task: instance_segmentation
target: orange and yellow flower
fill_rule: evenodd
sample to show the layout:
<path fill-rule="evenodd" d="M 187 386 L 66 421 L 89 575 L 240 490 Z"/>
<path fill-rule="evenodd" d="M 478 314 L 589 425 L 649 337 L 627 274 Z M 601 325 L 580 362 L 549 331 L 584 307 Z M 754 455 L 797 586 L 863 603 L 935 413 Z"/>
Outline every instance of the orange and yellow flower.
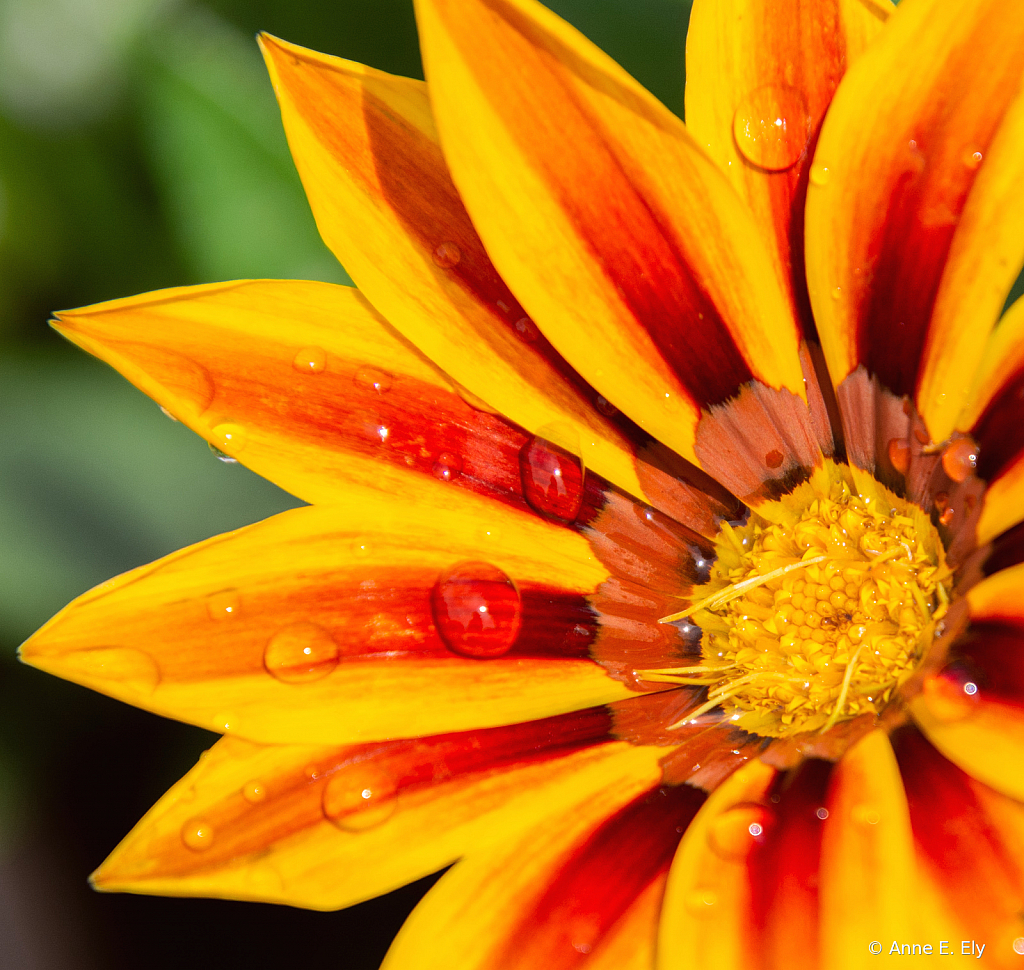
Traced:
<path fill-rule="evenodd" d="M 350 905 L 456 863 L 411 916 L 385 963 L 390 968 L 857 967 L 899 952 L 960 954 L 965 939 L 986 966 L 1014 964 L 1024 943 L 1024 301 L 999 314 L 1024 259 L 1024 6 L 1017 0 L 784 0 L 695 0 L 687 46 L 686 126 L 570 26 L 531 0 L 416 0 L 427 84 L 262 38 L 290 145 L 322 235 L 360 289 L 307 282 L 246 281 L 170 290 L 58 314 L 58 330 L 117 369 L 212 444 L 310 504 L 119 576 L 75 601 L 22 647 L 25 661 L 129 702 L 226 735 L 144 818 L 93 877 L 100 889 L 258 899 L 326 909 Z"/>

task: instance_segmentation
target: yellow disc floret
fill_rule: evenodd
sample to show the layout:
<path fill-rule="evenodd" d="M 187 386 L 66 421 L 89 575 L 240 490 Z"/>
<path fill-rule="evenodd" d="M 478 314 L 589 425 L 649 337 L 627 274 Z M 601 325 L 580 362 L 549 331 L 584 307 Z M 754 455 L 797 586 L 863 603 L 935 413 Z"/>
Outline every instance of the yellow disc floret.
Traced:
<path fill-rule="evenodd" d="M 778 737 L 828 729 L 839 720 L 879 713 L 917 665 L 948 602 L 943 548 L 925 513 L 860 473 L 831 463 L 784 499 L 760 509 L 741 527 L 724 523 L 716 542 L 718 556 L 706 584 L 693 590 L 690 608 L 665 619 L 671 621 L 688 617 L 702 629 L 700 665 L 643 672 L 650 679 L 709 686 L 706 702 L 686 716 L 683 724 L 720 705 L 737 726 L 757 734 Z"/>

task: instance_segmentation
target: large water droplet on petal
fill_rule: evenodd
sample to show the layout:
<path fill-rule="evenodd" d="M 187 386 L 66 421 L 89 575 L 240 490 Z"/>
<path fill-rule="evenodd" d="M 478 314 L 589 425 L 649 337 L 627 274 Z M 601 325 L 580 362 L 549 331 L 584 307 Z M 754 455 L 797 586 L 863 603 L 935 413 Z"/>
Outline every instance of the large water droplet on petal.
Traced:
<path fill-rule="evenodd" d="M 234 589 L 227 589 L 209 595 L 206 599 L 206 606 L 210 619 L 221 620 L 237 616 L 240 608 L 240 597 L 238 591 Z"/>
<path fill-rule="evenodd" d="M 765 85 L 752 92 L 742 100 L 734 116 L 734 136 L 739 149 L 746 159 L 758 167 L 771 171 L 785 170 L 795 164 L 804 152 L 810 132 L 809 118 L 803 97 L 799 91 L 786 85 Z"/>
<path fill-rule="evenodd" d="M 210 445 L 219 452 L 231 459 L 236 460 L 235 456 L 245 448 L 248 440 L 247 434 L 244 428 L 237 424 L 228 422 L 216 425 L 210 432 L 211 436 Z"/>
<path fill-rule="evenodd" d="M 285 626 L 269 640 L 264 653 L 264 664 L 267 671 L 279 680 L 288 683 L 304 683 L 320 679 L 333 671 L 338 664 L 339 656 L 338 646 L 327 630 L 311 622 L 305 621 Z"/>
<path fill-rule="evenodd" d="M 213 846 L 214 830 L 207 820 L 200 818 L 194 818 L 185 822 L 181 829 L 181 839 L 186 847 L 197 852 L 204 852 Z"/>
<path fill-rule="evenodd" d="M 449 648 L 462 655 L 475 658 L 493 658 L 507 653 L 515 643 L 521 626 L 521 600 L 518 592 L 507 575 L 491 564 L 475 561 L 467 561 L 456 564 L 443 572 L 432 590 L 432 608 L 438 632 Z"/>
<path fill-rule="evenodd" d="M 457 244 L 451 241 L 445 241 L 438 245 L 433 252 L 433 260 L 440 268 L 452 268 L 460 262 L 462 257 L 461 251 Z"/>
<path fill-rule="evenodd" d="M 438 455 L 432 467 L 432 473 L 438 480 L 447 482 L 458 478 L 463 469 L 462 459 L 454 453 L 444 452 Z"/>
<path fill-rule="evenodd" d="M 247 783 L 243 786 L 242 791 L 243 798 L 251 804 L 257 804 L 261 802 L 266 798 L 267 792 L 266 786 L 262 782 L 253 780 Z"/>
<path fill-rule="evenodd" d="M 325 817 L 344 831 L 359 832 L 381 825 L 394 813 L 396 806 L 394 797 L 398 788 L 394 779 L 385 769 L 371 764 L 362 764 L 343 771 L 331 779 L 325 787 L 322 799 L 322 807 Z"/>
<path fill-rule="evenodd" d="M 524 496 L 529 504 L 539 512 L 568 521 L 574 520 L 579 512 L 583 495 L 584 474 L 581 462 L 573 455 L 549 441 L 535 436 L 528 441 L 520 451 L 519 462 Z"/>
<path fill-rule="evenodd" d="M 746 858 L 753 847 L 763 843 L 772 820 L 772 812 L 765 806 L 754 803 L 740 803 L 723 812 L 712 821 L 708 828 L 708 839 L 711 849 L 721 858 L 731 861 L 738 861 Z"/>
<path fill-rule="evenodd" d="M 323 349 L 315 346 L 309 346 L 299 350 L 293 360 L 293 367 L 302 374 L 320 374 L 326 369 L 326 354 Z"/>

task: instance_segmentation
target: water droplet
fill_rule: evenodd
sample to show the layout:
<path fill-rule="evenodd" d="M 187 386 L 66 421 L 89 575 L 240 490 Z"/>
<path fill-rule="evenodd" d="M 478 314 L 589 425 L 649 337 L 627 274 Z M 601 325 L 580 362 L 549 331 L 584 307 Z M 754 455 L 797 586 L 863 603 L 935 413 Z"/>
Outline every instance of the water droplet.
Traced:
<path fill-rule="evenodd" d="M 875 808 L 868 804 L 856 804 L 851 810 L 851 819 L 855 824 L 865 826 L 878 824 L 881 817 L 880 812 Z"/>
<path fill-rule="evenodd" d="M 534 343 L 540 336 L 540 331 L 530 318 L 524 316 L 515 321 L 514 326 L 518 336 L 526 343 Z"/>
<path fill-rule="evenodd" d="M 453 267 L 459 263 L 462 257 L 461 251 L 458 245 L 451 241 L 445 241 L 438 245 L 433 252 L 433 260 L 439 267 L 447 269 Z"/>
<path fill-rule="evenodd" d="M 795 164 L 804 152 L 810 131 L 810 123 L 803 97 L 799 91 L 789 86 L 768 84 L 755 90 L 742 100 L 734 116 L 733 132 L 738 148 L 748 161 L 761 168 L 771 171 L 785 170 Z"/>
<path fill-rule="evenodd" d="M 782 452 L 776 449 L 772 449 L 765 455 L 765 462 L 766 466 L 772 469 L 778 468 L 784 462 L 784 456 Z"/>
<path fill-rule="evenodd" d="M 830 814 L 828 809 L 824 807 L 820 807 L 816 810 L 815 814 L 818 819 L 823 821 L 828 819 Z"/>
<path fill-rule="evenodd" d="M 206 599 L 206 605 L 208 613 L 211 619 L 220 620 L 237 616 L 240 606 L 240 599 L 238 591 L 234 589 L 227 589 L 209 595 Z"/>
<path fill-rule="evenodd" d="M 178 419 L 166 408 L 162 406 L 159 406 L 161 412 L 168 418 L 173 422 L 178 423 Z"/>
<path fill-rule="evenodd" d="M 353 555 L 360 558 L 365 558 L 371 555 L 373 548 L 369 542 L 365 541 L 357 541 L 352 544 L 351 549 Z"/>
<path fill-rule="evenodd" d="M 983 160 L 983 153 L 979 150 L 972 148 L 968 148 L 963 155 L 963 162 L 964 166 L 971 170 L 976 170 L 980 165 Z"/>
<path fill-rule="evenodd" d="M 318 680 L 331 673 L 339 662 L 339 647 L 327 630 L 312 622 L 302 621 L 285 626 L 269 640 L 264 653 L 264 664 L 267 671 L 277 679 L 287 683 L 304 683 Z"/>
<path fill-rule="evenodd" d="M 606 416 L 611 417 L 616 415 L 619 413 L 618 409 L 605 398 L 599 395 L 596 399 L 595 403 L 598 410 Z"/>
<path fill-rule="evenodd" d="M 326 368 L 326 354 L 323 349 L 315 346 L 309 346 L 299 350 L 292 361 L 295 369 L 304 374 L 321 374 Z"/>
<path fill-rule="evenodd" d="M 213 846 L 214 830 L 207 820 L 200 818 L 194 818 L 185 822 L 181 829 L 181 839 L 185 846 L 193 851 L 200 852 L 206 851 Z"/>
<path fill-rule="evenodd" d="M 380 370 L 370 367 L 359 368 L 354 377 L 355 384 L 365 390 L 372 390 L 382 395 L 391 389 L 393 382 L 392 376 Z"/>
<path fill-rule="evenodd" d="M 463 469 L 463 462 L 459 456 L 448 452 L 442 452 L 437 458 L 432 467 L 432 473 L 434 477 L 444 482 L 448 482 L 459 477 Z"/>
<path fill-rule="evenodd" d="M 519 462 L 524 498 L 538 512 L 572 522 L 579 512 L 583 496 L 584 475 L 581 462 L 567 451 L 542 438 L 534 436 L 520 449 Z"/>
<path fill-rule="evenodd" d="M 754 803 L 741 803 L 724 811 L 711 822 L 708 828 L 708 840 L 710 848 L 722 859 L 733 861 L 744 860 L 754 846 L 763 843 L 771 818 L 770 810 L 765 806 Z"/>
<path fill-rule="evenodd" d="M 812 185 L 819 187 L 823 187 L 827 185 L 830 179 L 830 170 L 827 166 L 816 162 L 810 167 L 809 180 Z"/>
<path fill-rule="evenodd" d="M 243 450 L 247 443 L 247 435 L 245 429 L 234 423 L 227 422 L 216 425 L 211 431 L 211 446 L 225 455 L 233 459 L 235 455 Z"/>
<path fill-rule="evenodd" d="M 1021 955 L 1024 955 L 1024 937 L 1018 937 L 1013 940 L 1013 944 L 1012 944 L 1014 952 Z"/>
<path fill-rule="evenodd" d="M 978 456 L 978 448 L 974 441 L 968 437 L 961 437 L 952 442 L 943 452 L 941 460 L 944 471 L 955 482 L 960 483 L 966 480 L 976 468 Z"/>
<path fill-rule="evenodd" d="M 591 952 L 600 935 L 601 927 L 601 921 L 598 915 L 594 913 L 586 913 L 573 916 L 569 922 L 568 931 L 570 943 L 576 951 L 582 954 L 587 954 Z"/>
<path fill-rule="evenodd" d="M 215 714 L 212 719 L 212 723 L 215 730 L 226 732 L 231 730 L 233 725 L 237 727 L 235 723 L 235 718 L 233 713 L 221 711 Z"/>
<path fill-rule="evenodd" d="M 708 916 L 712 915 L 714 907 L 717 902 L 717 894 L 714 890 L 707 888 L 696 888 L 687 893 L 685 900 L 686 908 L 693 914 L 699 916 Z"/>
<path fill-rule="evenodd" d="M 904 475 L 909 468 L 910 460 L 910 447 L 908 443 L 905 439 L 894 438 L 889 440 L 887 447 L 887 451 L 890 462 L 896 471 Z"/>
<path fill-rule="evenodd" d="M 244 799 L 251 804 L 256 804 L 261 802 L 266 798 L 267 792 L 265 785 L 261 782 L 257 781 L 250 781 L 243 786 L 242 793 Z"/>
<path fill-rule="evenodd" d="M 842 296 L 842 288 L 839 286 L 835 286 L 831 292 L 832 299 L 835 301 L 841 300 Z"/>
<path fill-rule="evenodd" d="M 925 680 L 922 686 L 922 696 L 925 706 L 934 718 L 943 723 L 953 723 L 966 719 L 974 713 L 981 698 L 977 678 L 963 662 L 953 662 L 945 667 L 939 674 Z"/>
<path fill-rule="evenodd" d="M 322 775 L 322 771 L 319 765 L 312 763 L 305 766 L 303 770 L 303 776 L 310 782 L 316 782 Z"/>
<path fill-rule="evenodd" d="M 219 460 L 225 463 L 237 463 L 237 459 L 220 450 L 211 443 L 208 443 L 209 451 Z"/>
<path fill-rule="evenodd" d="M 433 588 L 431 598 L 433 614 L 440 635 L 450 649 L 465 656 L 477 658 L 493 658 L 507 653 L 515 643 L 521 624 L 521 600 L 518 592 L 507 575 L 487 562 L 467 561 L 456 564 L 443 572 Z"/>
<path fill-rule="evenodd" d="M 137 648 L 99 646 L 65 652 L 61 656 L 62 669 L 65 675 L 84 683 L 93 683 L 100 681 L 106 684 L 116 683 L 144 693 L 152 693 L 161 682 L 161 672 L 156 660 L 149 654 Z"/>
<path fill-rule="evenodd" d="M 322 800 L 322 807 L 325 817 L 341 829 L 352 832 L 359 832 L 378 826 L 387 820 L 395 812 L 396 804 L 394 797 L 398 788 L 394 779 L 385 769 L 371 764 L 361 764 L 344 771 L 332 778 L 325 787 Z"/>

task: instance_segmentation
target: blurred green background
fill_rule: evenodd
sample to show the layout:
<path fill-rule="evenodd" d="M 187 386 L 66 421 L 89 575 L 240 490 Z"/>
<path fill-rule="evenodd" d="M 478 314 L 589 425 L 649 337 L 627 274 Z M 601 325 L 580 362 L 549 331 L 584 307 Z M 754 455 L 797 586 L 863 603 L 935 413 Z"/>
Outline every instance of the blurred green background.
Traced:
<path fill-rule="evenodd" d="M 335 915 L 212 901 L 98 895 L 87 887 L 86 876 L 158 796 L 191 765 L 212 736 L 141 712 L 18 665 L 16 645 L 73 597 L 116 573 L 297 503 L 238 465 L 220 463 L 202 442 L 108 369 L 62 342 L 46 325 L 49 312 L 166 286 L 248 277 L 285 277 L 348 281 L 319 239 L 288 155 L 271 90 L 253 39 L 257 29 L 397 73 L 422 77 L 410 0 L 177 0 L 0 0 L 0 969 L 297 967 L 376 968 L 394 932 L 429 882 Z M 684 41 L 690 0 L 554 0 L 549 5 L 576 24 L 675 110 L 682 113 Z"/>

